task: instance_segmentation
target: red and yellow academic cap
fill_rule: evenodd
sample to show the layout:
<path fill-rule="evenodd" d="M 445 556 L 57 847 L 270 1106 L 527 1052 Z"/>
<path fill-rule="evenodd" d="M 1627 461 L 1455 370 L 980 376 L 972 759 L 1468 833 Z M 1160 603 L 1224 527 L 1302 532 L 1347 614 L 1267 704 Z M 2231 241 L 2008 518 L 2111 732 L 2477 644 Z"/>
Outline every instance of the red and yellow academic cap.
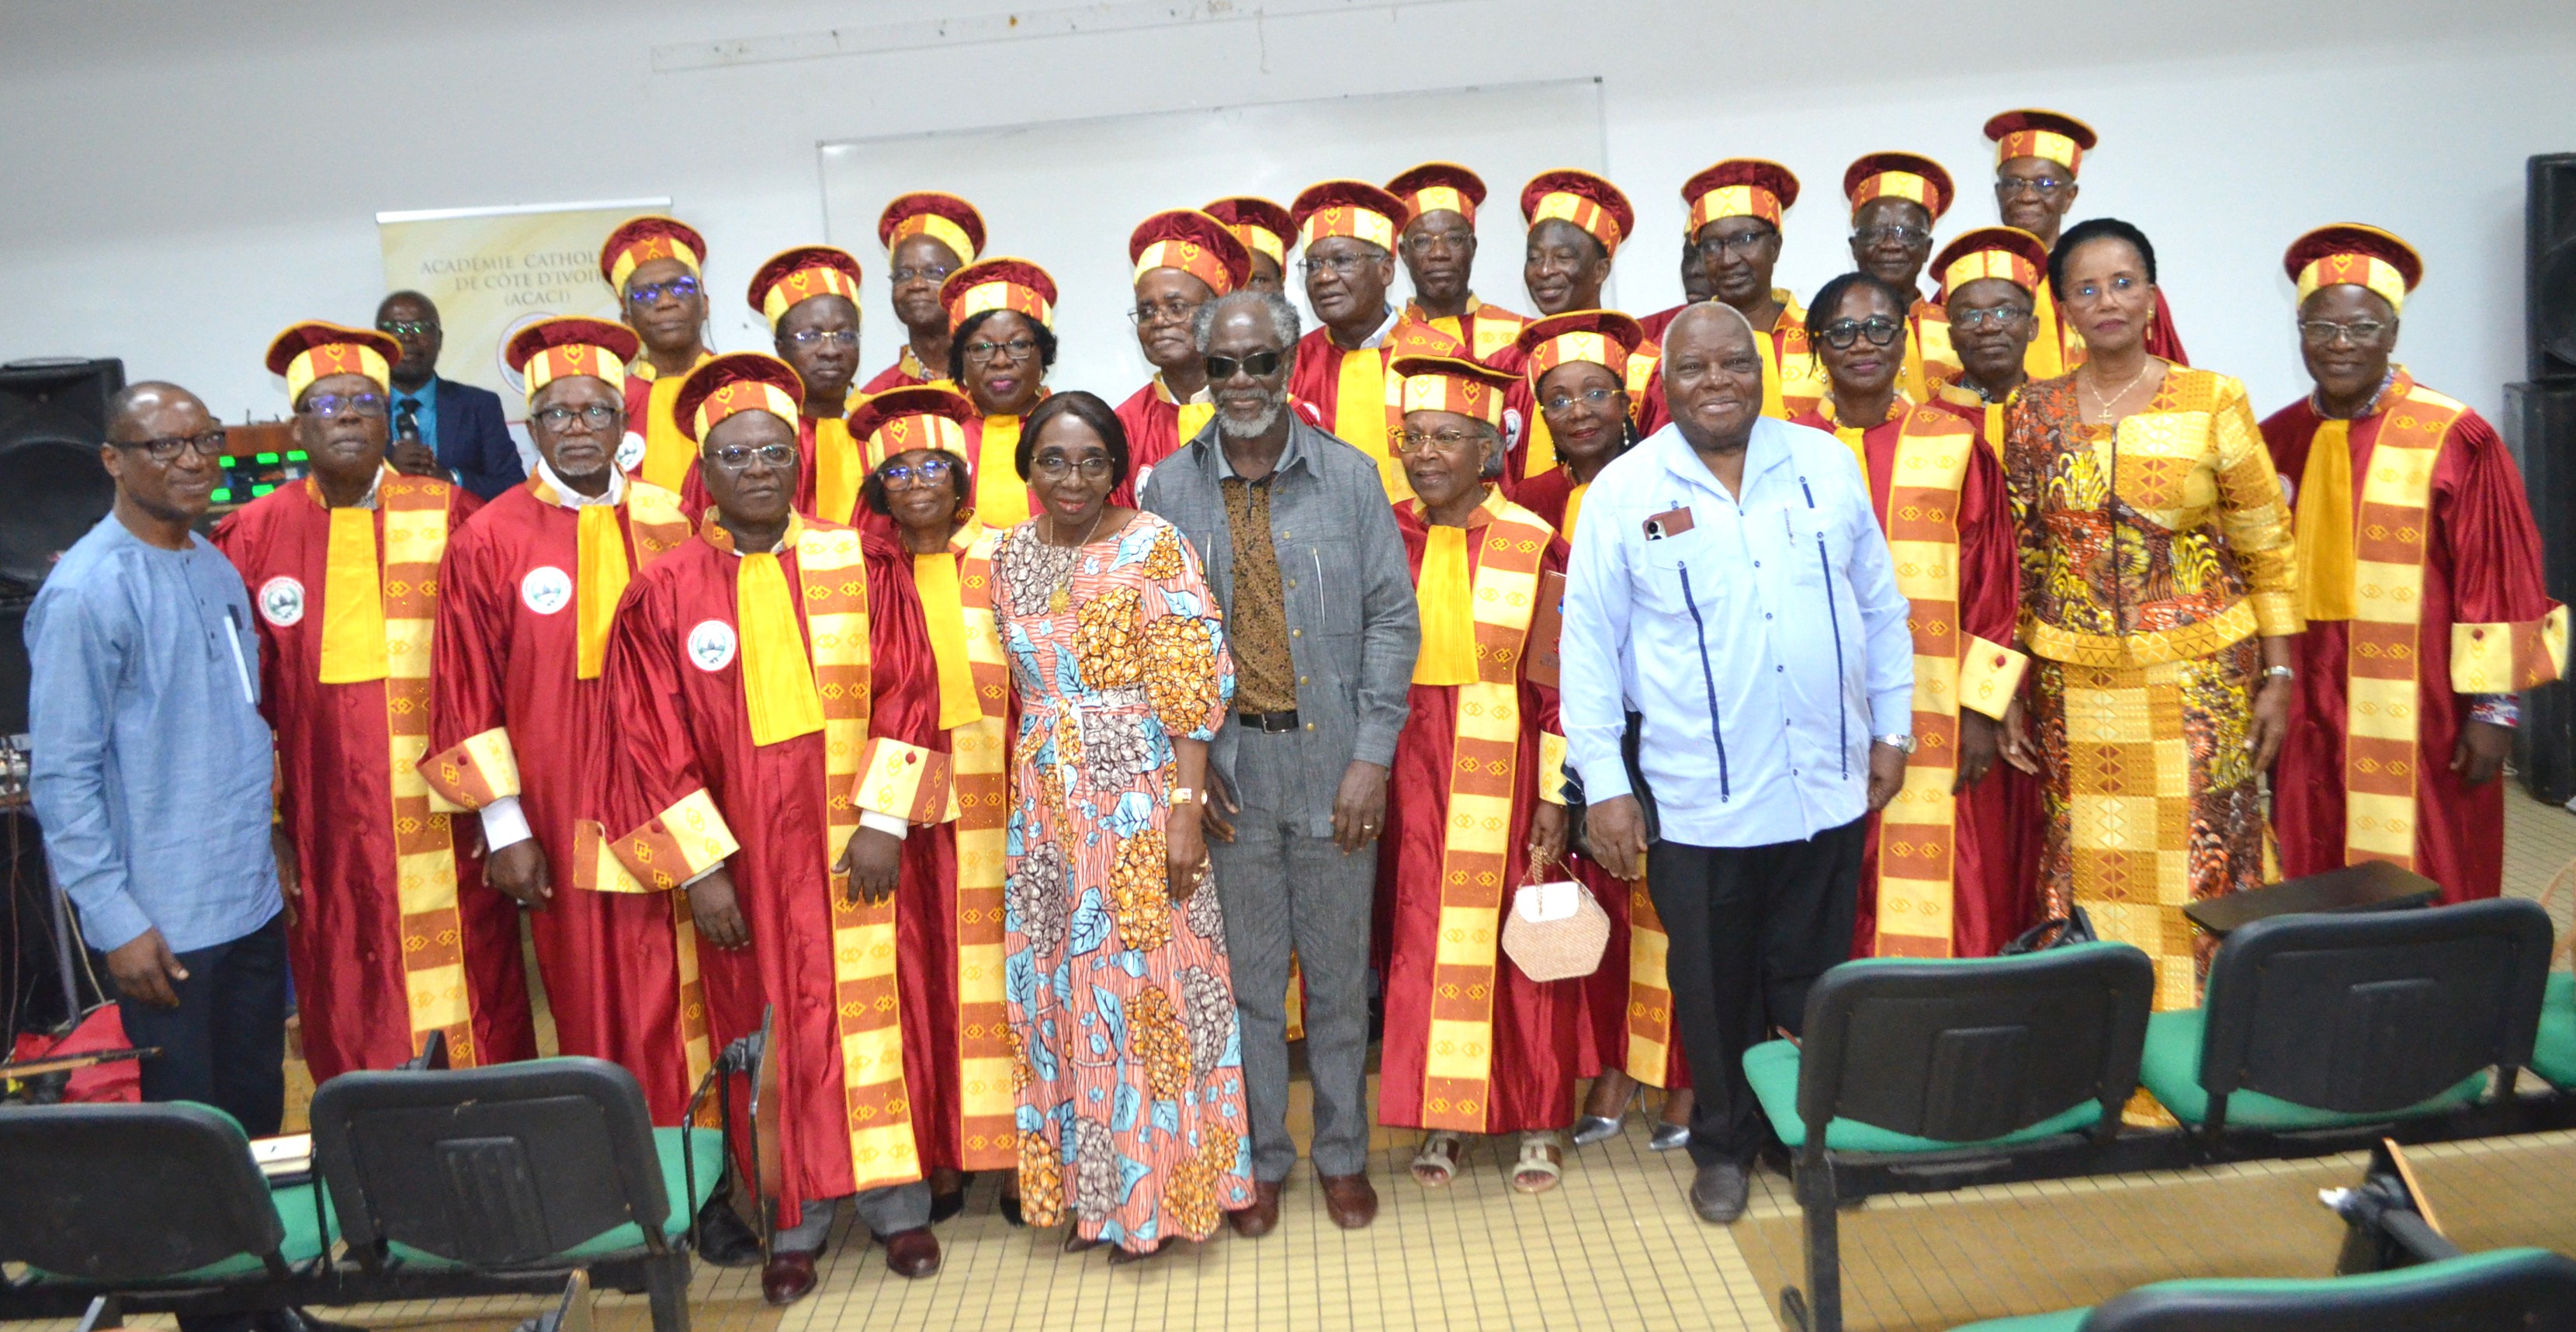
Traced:
<path fill-rule="evenodd" d="M 896 388 L 867 398 L 846 418 L 849 435 L 861 442 L 870 469 L 901 452 L 917 449 L 943 450 L 963 457 L 965 452 L 964 423 L 978 416 L 972 400 L 951 389 L 933 385 L 916 385 Z"/>
<path fill-rule="evenodd" d="M 266 368 L 287 380 L 290 404 L 300 401 L 305 391 L 318 379 L 341 374 L 358 374 L 373 381 L 381 393 L 390 391 L 390 367 L 402 357 L 400 344 L 392 337 L 379 331 L 350 328 L 322 321 L 306 321 L 289 326 L 272 341 L 266 355 Z"/>
<path fill-rule="evenodd" d="M 641 350 L 638 336 L 621 324 L 589 317 L 555 317 L 531 324 L 512 336 L 505 349 L 505 364 L 522 376 L 527 396 L 532 400 L 539 391 L 556 379 L 574 376 L 594 377 L 621 391 L 626 381 L 626 364 Z"/>
<path fill-rule="evenodd" d="M 1606 310 L 1584 310 L 1540 318 L 1526 325 L 1515 343 L 1527 358 L 1523 374 L 1534 393 L 1544 374 L 1569 362 L 1588 362 L 1600 365 L 1625 384 L 1629 359 L 1647 339 L 1641 324 L 1625 314 Z"/>
<path fill-rule="evenodd" d="M 2072 173 L 2079 172 L 2081 155 L 2095 146 L 2099 138 L 2090 126 L 2066 114 L 2044 109 L 2028 108 L 2007 111 L 1992 118 L 1984 125 L 1984 135 L 1997 144 L 1997 164 L 2019 157 L 2033 157 L 2057 163 Z"/>
<path fill-rule="evenodd" d="M 1198 278 L 1220 296 L 1240 288 L 1251 279 L 1251 252 L 1227 225 L 1206 213 L 1192 210 L 1171 210 L 1149 217 L 1131 233 L 1129 252 L 1136 280 L 1155 268 L 1171 268 Z"/>
<path fill-rule="evenodd" d="M 970 264 L 951 274 L 941 286 L 940 299 L 946 310 L 952 330 L 972 316 L 990 310 L 1009 310 L 1024 315 L 1051 329 L 1053 307 L 1059 297 L 1056 286 L 1044 270 L 1028 260 L 1011 257 L 998 257 Z"/>
<path fill-rule="evenodd" d="M 738 352 L 716 356 L 700 364 L 684 379 L 673 407 L 674 422 L 692 442 L 703 440 L 708 431 L 730 416 L 752 411 L 770 412 L 793 429 L 797 426 L 804 386 L 800 376 L 782 360 L 764 353 Z"/>
<path fill-rule="evenodd" d="M 2365 224 L 2345 223 L 2316 228 L 2297 239 L 2285 254 L 2284 267 L 2294 282 L 2301 302 L 2325 285 L 2361 285 L 2387 300 L 2393 311 L 2401 311 L 2406 296 L 2422 281 L 2423 263 L 2420 253 L 2395 234 Z"/>
<path fill-rule="evenodd" d="M 1435 211 L 1456 211 L 1472 226 L 1476 209 L 1487 197 L 1487 188 L 1474 172 L 1459 164 L 1435 161 L 1418 165 L 1388 181 L 1385 188 L 1406 207 L 1405 225 Z"/>
<path fill-rule="evenodd" d="M 1843 190 L 1856 216 L 1862 206 L 1875 199 L 1889 197 L 1905 199 L 1923 207 L 1936 222 L 1956 198 L 1951 176 L 1936 162 L 1926 157 L 1900 152 L 1882 152 L 1865 155 L 1849 166 L 1843 180 Z"/>
<path fill-rule="evenodd" d="M 1619 253 L 1619 244 L 1637 229 L 1637 211 L 1618 187 L 1588 171 L 1541 171 L 1521 188 L 1521 219 L 1533 226 L 1553 220 L 1573 223 L 1613 255 Z"/>
<path fill-rule="evenodd" d="M 656 259 L 676 259 L 693 274 L 700 274 L 707 250 L 702 236 L 691 227 L 667 216 L 647 215 L 628 220 L 611 232 L 602 248 L 599 261 L 600 272 L 610 285 L 622 292 L 627 278 L 638 265 Z"/>
<path fill-rule="evenodd" d="M 825 246 L 801 246 L 783 251 L 763 263 L 750 282 L 747 299 L 751 307 L 763 314 L 773 329 L 791 308 L 807 298 L 824 295 L 839 295 L 856 304 L 860 298 L 861 265 L 853 256 L 837 248 Z"/>
<path fill-rule="evenodd" d="M 1233 196 L 1212 201 L 1201 210 L 1225 224 L 1250 251 L 1265 254 L 1284 267 L 1287 250 L 1296 232 L 1296 225 L 1289 210 L 1270 200 L 1251 196 Z"/>
<path fill-rule="evenodd" d="M 1779 227 L 1786 208 L 1794 205 L 1800 190 L 1799 180 L 1785 166 L 1763 159 L 1729 159 L 1715 164 L 1689 179 L 1680 192 L 1690 211 L 1685 234 L 1693 234 L 1710 222 L 1738 216 L 1757 217 Z"/>
<path fill-rule="evenodd" d="M 963 198 L 940 192 L 915 192 L 901 195 L 888 204 L 879 219 L 878 234 L 883 245 L 889 250 L 913 235 L 928 235 L 942 242 L 955 254 L 960 265 L 972 262 L 981 255 L 987 232 L 979 212 Z"/>
<path fill-rule="evenodd" d="M 1310 246 L 1320 239 L 1348 236 L 1391 251 L 1405 214 L 1405 204 L 1386 190 L 1357 180 L 1329 180 L 1312 186 L 1300 193 L 1291 206 L 1292 221 L 1300 244 Z"/>
<path fill-rule="evenodd" d="M 2007 225 L 1975 228 L 1954 238 L 1932 261 L 1931 268 L 1944 299 L 1967 283 L 1984 279 L 2002 279 L 2034 293 L 2046 273 L 2048 247 L 2033 234 Z"/>
<path fill-rule="evenodd" d="M 1390 366 L 1402 379 L 1402 410 L 1408 413 L 1416 411 L 1443 411 L 1479 419 L 1499 429 L 1503 420 L 1505 395 L 1517 377 L 1467 358 L 1416 355 L 1395 357 Z"/>

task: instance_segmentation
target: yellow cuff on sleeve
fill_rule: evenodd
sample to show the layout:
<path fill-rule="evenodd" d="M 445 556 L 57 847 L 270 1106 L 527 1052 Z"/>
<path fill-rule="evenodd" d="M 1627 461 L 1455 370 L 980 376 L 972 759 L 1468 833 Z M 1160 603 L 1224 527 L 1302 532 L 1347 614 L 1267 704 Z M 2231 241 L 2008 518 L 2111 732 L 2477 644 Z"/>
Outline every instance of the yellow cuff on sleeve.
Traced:
<path fill-rule="evenodd" d="M 618 861 L 648 890 L 669 891 L 719 863 L 740 848 L 710 796 L 701 788 L 678 800 L 640 828 L 616 838 L 612 848 Z"/>
<path fill-rule="evenodd" d="M 1568 753 L 1568 743 L 1563 735 L 1542 731 L 1539 745 L 1538 796 L 1546 803 L 1561 805 L 1565 803 L 1564 769 Z"/>
<path fill-rule="evenodd" d="M 2027 654 L 1970 634 L 1959 668 L 1958 693 L 1959 705 L 2000 721 L 2017 693 L 2029 661 Z"/>
<path fill-rule="evenodd" d="M 450 749 L 427 758 L 417 766 L 432 792 L 432 812 L 455 812 L 467 809 L 478 809 L 498 799 L 521 794 L 521 783 L 513 748 L 506 729 L 495 727 L 470 737 Z"/>
<path fill-rule="evenodd" d="M 2460 623 L 2453 625 L 2451 641 L 2451 688 L 2458 693 L 2497 694 L 2520 692 L 2562 678 L 2566 656 L 2568 624 L 2566 606 L 2554 606 L 2541 620 L 2524 622 Z"/>
<path fill-rule="evenodd" d="M 2252 606 L 2258 635 L 2265 637 L 2283 637 L 2303 632 L 2305 624 L 2297 594 L 2284 592 L 2256 592 L 2248 597 Z"/>
<path fill-rule="evenodd" d="M 856 808 L 900 818 L 909 824 L 936 824 L 953 815 L 951 756 L 886 738 L 870 739 L 862 752 L 851 798 Z"/>

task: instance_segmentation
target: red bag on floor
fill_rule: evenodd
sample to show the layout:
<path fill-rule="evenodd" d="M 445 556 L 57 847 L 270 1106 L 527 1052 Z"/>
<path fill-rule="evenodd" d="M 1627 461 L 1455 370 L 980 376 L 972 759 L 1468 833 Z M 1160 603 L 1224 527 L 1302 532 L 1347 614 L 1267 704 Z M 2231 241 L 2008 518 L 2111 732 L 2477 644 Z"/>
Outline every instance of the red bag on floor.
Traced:
<path fill-rule="evenodd" d="M 55 1040 L 42 1033 L 22 1033 L 12 1054 L 12 1061 L 21 1062 L 130 1047 L 117 1005 L 109 1003 L 92 1010 L 68 1035 Z M 139 1064 L 131 1059 L 95 1065 L 73 1072 L 60 1099 L 63 1103 L 139 1103 Z"/>

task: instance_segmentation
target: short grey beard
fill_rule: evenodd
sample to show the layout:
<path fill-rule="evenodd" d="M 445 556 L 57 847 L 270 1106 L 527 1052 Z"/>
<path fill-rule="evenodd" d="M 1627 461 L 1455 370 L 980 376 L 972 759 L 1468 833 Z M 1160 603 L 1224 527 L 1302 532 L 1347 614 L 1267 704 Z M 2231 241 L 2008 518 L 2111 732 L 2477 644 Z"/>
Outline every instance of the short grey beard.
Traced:
<path fill-rule="evenodd" d="M 1215 416 L 1220 434 L 1230 439 L 1251 439 L 1263 436 L 1275 427 L 1285 409 L 1285 395 L 1271 398 L 1269 405 L 1254 424 L 1240 423 L 1220 406 Z"/>

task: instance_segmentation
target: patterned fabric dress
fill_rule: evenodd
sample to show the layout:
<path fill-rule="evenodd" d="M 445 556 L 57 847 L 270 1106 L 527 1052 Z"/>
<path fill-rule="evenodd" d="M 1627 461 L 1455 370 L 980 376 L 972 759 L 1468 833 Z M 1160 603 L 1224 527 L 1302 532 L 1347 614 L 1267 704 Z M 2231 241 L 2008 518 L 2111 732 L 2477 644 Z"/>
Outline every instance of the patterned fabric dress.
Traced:
<path fill-rule="evenodd" d="M 2289 513 L 2238 380 L 2176 366 L 2146 409 L 2109 426 L 2082 422 L 2071 375 L 2028 386 L 2010 410 L 2006 446 L 2007 485 L 2021 537 L 2024 633 L 2034 659 L 2033 718 L 2042 756 L 2048 824 L 2041 877 L 2048 915 L 2062 915 L 2070 902 L 2084 906 L 2100 936 L 2137 945 L 2157 962 L 2157 1009 L 2192 1008 L 2209 951 L 2180 911 L 2187 902 L 2262 886 L 2274 856 L 2247 738 L 2262 659 L 2254 638 L 2299 632 Z"/>
<path fill-rule="evenodd" d="M 1228 1211 L 1252 1203 L 1240 1046 L 1218 895 L 1206 881 L 1177 909 L 1168 898 L 1164 831 L 1177 772 L 1173 738 L 1210 740 L 1235 685 L 1221 622 L 1195 553 L 1167 521 L 1141 513 L 1120 533 L 1077 550 L 1048 546 L 1030 522 L 1006 534 L 995 555 L 994 606 L 1021 713 L 1015 740 L 1007 852 L 1005 977 L 1014 1052 L 1022 1207 L 1030 1225 L 1052 1226 L 1071 1216 L 1078 1234 L 1144 1251 L 1169 1238 L 1205 1239 Z"/>

